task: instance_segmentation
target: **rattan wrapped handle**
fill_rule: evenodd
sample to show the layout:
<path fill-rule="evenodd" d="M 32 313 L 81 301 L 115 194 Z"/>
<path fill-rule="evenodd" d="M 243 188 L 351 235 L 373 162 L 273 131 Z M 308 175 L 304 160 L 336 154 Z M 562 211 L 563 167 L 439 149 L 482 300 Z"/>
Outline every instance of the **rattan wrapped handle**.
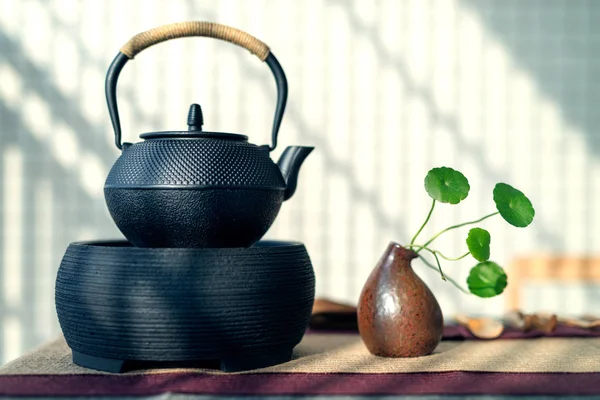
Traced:
<path fill-rule="evenodd" d="M 140 33 L 132 37 L 119 51 L 124 54 L 130 59 L 145 49 L 162 42 L 172 39 L 184 37 L 208 37 L 223 40 L 240 46 L 248 50 L 262 61 L 265 61 L 271 51 L 266 44 L 249 34 L 240 30 L 230 27 L 212 22 L 194 21 L 187 21 L 165 25 Z"/>
<path fill-rule="evenodd" d="M 105 84 L 105 89 L 107 104 L 115 135 L 115 144 L 118 149 L 125 149 L 121 140 L 122 133 L 117 102 L 117 83 L 119 75 L 125 64 L 143 50 L 156 44 L 175 38 L 198 36 L 216 38 L 236 44 L 248 50 L 255 55 L 269 67 L 274 76 L 277 87 L 277 101 L 272 130 L 272 144 L 268 147 L 271 152 L 277 147 L 278 133 L 286 106 L 288 91 L 288 86 L 285 74 L 277 59 L 267 45 L 249 34 L 234 28 L 212 22 L 188 21 L 161 26 L 138 34 L 131 38 L 120 50 L 108 69 Z"/>

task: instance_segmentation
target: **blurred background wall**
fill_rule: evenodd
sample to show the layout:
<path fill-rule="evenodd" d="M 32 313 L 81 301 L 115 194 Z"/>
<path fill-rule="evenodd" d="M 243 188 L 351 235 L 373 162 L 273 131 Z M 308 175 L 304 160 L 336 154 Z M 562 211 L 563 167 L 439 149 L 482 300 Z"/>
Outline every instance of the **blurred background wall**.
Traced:
<path fill-rule="evenodd" d="M 7 361 L 60 332 L 54 309 L 54 278 L 65 248 L 72 241 L 121 237 L 106 210 L 102 189 L 107 172 L 120 153 L 115 149 L 103 92 L 105 71 L 121 45 L 135 33 L 166 23 L 188 20 L 209 20 L 238 27 L 265 41 L 280 60 L 290 81 L 290 97 L 275 157 L 288 145 L 314 145 L 316 150 L 303 166 L 298 192 L 283 208 L 268 237 L 304 241 L 312 257 L 318 280 L 317 295 L 354 303 L 371 269 L 390 240 L 407 243 L 423 221 L 431 202 L 423 188 L 423 178 L 430 168 L 443 165 L 461 170 L 471 181 L 471 194 L 460 206 L 439 205 L 422 239 L 445 227 L 494 212 L 491 191 L 497 181 L 507 182 L 524 191 L 534 203 L 537 218 L 527 230 L 510 227 L 498 217 L 480 224 L 492 233 L 492 259 L 507 266 L 517 256 L 541 252 L 582 255 L 600 253 L 600 117 L 596 109 L 600 101 L 600 2 L 577 0 L 432 1 L 424 0 L 187 1 L 183 0 L 80 1 L 0 0 L 0 223 L 2 238 L 0 245 L 0 362 Z M 244 50 L 227 43 L 201 38 L 177 40 L 148 49 L 125 67 L 119 83 L 119 100 L 125 140 L 136 141 L 140 132 L 185 129 L 187 107 L 194 101 L 203 105 L 206 129 L 246 133 L 254 144 L 268 143 L 275 100 L 274 82 L 267 67 Z M 600 300 L 592 287 L 554 284 L 529 289 L 524 308 L 577 313 L 597 310 Z M 499 315 L 505 310 L 503 296 L 487 300 L 464 295 L 419 262 L 414 266 L 435 292 L 447 316 L 457 311 Z M 464 254 L 467 228 L 436 240 L 437 248 L 450 255 Z M 473 262 L 445 263 L 446 272 L 463 283 Z"/>

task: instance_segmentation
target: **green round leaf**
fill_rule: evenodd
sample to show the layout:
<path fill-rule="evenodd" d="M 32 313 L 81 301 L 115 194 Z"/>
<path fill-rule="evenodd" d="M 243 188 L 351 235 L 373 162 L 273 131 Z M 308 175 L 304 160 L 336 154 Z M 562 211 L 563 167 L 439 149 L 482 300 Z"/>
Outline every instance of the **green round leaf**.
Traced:
<path fill-rule="evenodd" d="M 460 172 L 448 167 L 441 167 L 430 170 L 425 178 L 425 188 L 430 197 L 440 202 L 444 203 L 457 204 L 466 198 L 469 192 L 470 187 L 467 178 Z"/>
<path fill-rule="evenodd" d="M 477 260 L 481 262 L 489 260 L 490 255 L 490 247 L 491 237 L 490 233 L 486 230 L 481 228 L 472 228 L 469 232 L 466 242 L 469 250 L 472 256 Z"/>
<path fill-rule="evenodd" d="M 535 214 L 535 211 L 529 199 L 520 191 L 505 183 L 498 183 L 493 190 L 493 198 L 500 215 L 510 224 L 516 227 L 526 227 L 532 222 Z"/>
<path fill-rule="evenodd" d="M 486 261 L 477 264 L 476 266 L 471 269 L 467 282 L 470 292 L 477 296 L 485 298 L 493 297 L 502 293 L 507 285 L 507 276 L 502 268 L 494 262 L 490 261 Z"/>

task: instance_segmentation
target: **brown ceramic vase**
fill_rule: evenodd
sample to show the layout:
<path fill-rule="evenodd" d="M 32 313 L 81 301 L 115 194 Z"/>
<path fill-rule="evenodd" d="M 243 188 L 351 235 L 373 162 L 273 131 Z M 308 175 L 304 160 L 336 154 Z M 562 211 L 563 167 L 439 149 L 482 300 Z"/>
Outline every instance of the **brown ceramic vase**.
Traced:
<path fill-rule="evenodd" d="M 357 312 L 359 332 L 368 350 L 375 355 L 389 357 L 415 357 L 431 354 L 440 342 L 443 331 L 443 318 L 441 309 L 434 295 L 421 279 L 415 274 L 411 266 L 411 260 L 419 256 L 413 251 L 391 241 L 387 248 L 369 277 L 361 293 Z"/>

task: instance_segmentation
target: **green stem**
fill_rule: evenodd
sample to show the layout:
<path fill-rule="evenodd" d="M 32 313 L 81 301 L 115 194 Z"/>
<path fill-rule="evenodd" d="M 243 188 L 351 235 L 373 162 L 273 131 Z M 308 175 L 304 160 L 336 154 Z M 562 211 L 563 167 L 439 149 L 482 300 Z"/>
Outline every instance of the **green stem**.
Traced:
<path fill-rule="evenodd" d="M 461 256 L 454 258 L 450 258 L 445 256 L 441 253 L 438 251 L 435 252 L 443 258 L 449 261 L 457 261 L 462 259 L 466 257 L 472 253 L 468 252 L 467 252 Z"/>
<path fill-rule="evenodd" d="M 496 215 L 500 213 L 498 212 L 494 212 L 474 221 L 467 222 L 449 227 L 439 232 L 423 245 L 424 247 L 426 246 L 432 242 L 438 237 L 442 234 L 450 230 L 462 227 L 468 225 L 477 223 Z M 417 250 L 417 254 L 418 252 L 423 249 Z"/>
<path fill-rule="evenodd" d="M 453 284 L 456 287 L 462 292 L 470 295 L 471 293 L 466 290 L 459 284 L 453 279 L 447 276 L 446 275 L 446 280 Z M 430 268 L 434 270 L 438 269 L 423 257 L 424 256 L 419 255 L 419 258 Z"/>
<path fill-rule="evenodd" d="M 441 277 L 442 280 L 447 281 L 446 277 L 445 277 L 443 272 L 441 266 L 439 259 L 436 253 L 437 252 L 431 252 L 433 255 L 436 261 Z"/>
<path fill-rule="evenodd" d="M 403 247 L 407 248 L 413 248 L 424 249 L 430 252 L 435 253 L 445 259 L 449 261 L 457 261 L 462 259 L 466 257 L 472 253 L 468 252 L 459 257 L 454 258 L 448 257 L 443 254 L 439 251 L 437 250 L 433 250 L 423 245 L 419 245 L 411 244 Z"/>
<path fill-rule="evenodd" d="M 434 198 L 429 212 L 425 221 L 417 232 L 412 239 L 410 243 L 412 245 L 425 226 L 428 222 L 433 212 L 436 201 Z"/>

